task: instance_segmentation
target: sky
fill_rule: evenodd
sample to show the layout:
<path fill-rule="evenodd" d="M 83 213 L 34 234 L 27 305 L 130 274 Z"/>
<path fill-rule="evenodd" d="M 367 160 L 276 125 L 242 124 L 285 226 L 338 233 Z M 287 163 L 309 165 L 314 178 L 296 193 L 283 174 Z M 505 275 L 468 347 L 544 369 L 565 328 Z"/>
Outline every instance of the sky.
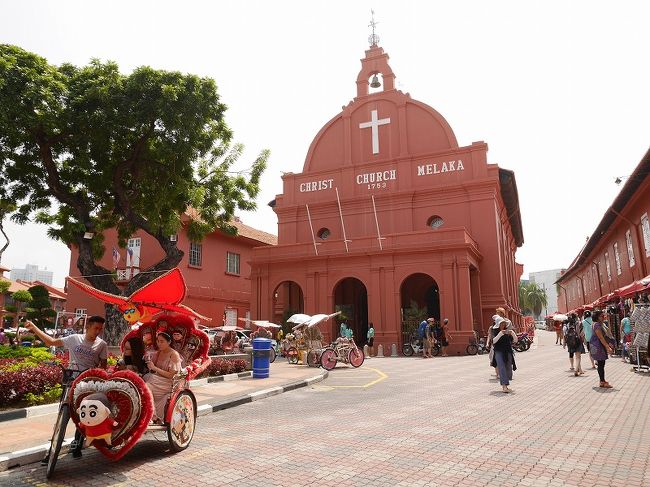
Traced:
<path fill-rule="evenodd" d="M 356 79 L 367 44 L 372 8 L 381 45 L 388 54 L 396 79 L 396 88 L 433 107 L 448 120 L 461 147 L 480 140 L 489 143 L 488 161 L 516 172 L 525 243 L 515 256 L 527 272 L 568 267 L 620 190 L 613 180 L 630 175 L 650 146 L 650 1 L 551 0 L 357 1 L 131 1 L 47 1 L 3 2 L 0 20 L 0 43 L 14 44 L 45 57 L 52 64 L 87 64 L 93 57 L 117 62 L 124 74 L 141 65 L 214 77 L 223 101 L 229 106 L 225 119 L 246 149 L 239 168 L 248 167 L 262 148 L 272 151 L 268 168 L 263 176 L 257 211 L 240 214 L 243 223 L 277 235 L 277 218 L 267 204 L 282 192 L 281 172 L 301 172 L 309 146 L 320 128 L 356 96 Z M 54 285 L 62 286 L 69 269 L 70 252 L 63 244 L 47 239 L 45 226 L 5 224 L 12 243 L 2 258 L 3 266 L 20 268 L 33 263 L 54 272 Z"/>

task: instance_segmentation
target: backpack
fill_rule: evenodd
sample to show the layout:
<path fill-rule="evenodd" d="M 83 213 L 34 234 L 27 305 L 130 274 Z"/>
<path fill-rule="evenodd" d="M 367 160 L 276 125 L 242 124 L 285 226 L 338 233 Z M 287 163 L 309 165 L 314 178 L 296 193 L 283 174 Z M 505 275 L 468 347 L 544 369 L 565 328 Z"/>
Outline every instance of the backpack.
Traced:
<path fill-rule="evenodd" d="M 425 320 L 421 322 L 418 328 L 418 334 L 419 338 L 423 339 L 425 337 L 428 324 L 426 320 Z"/>
<path fill-rule="evenodd" d="M 567 326 L 567 330 L 565 338 L 567 346 L 572 349 L 578 348 L 578 343 L 579 339 L 575 324 L 570 324 Z"/>

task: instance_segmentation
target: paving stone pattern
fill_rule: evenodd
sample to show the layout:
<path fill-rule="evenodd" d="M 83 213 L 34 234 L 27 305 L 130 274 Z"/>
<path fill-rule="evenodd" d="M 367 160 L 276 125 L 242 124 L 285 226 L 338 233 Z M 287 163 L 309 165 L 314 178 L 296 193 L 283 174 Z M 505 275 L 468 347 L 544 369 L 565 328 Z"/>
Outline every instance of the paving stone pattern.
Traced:
<path fill-rule="evenodd" d="M 337 367 L 325 382 L 199 418 L 195 437 L 188 450 L 174 455 L 167 451 L 166 435 L 140 442 L 122 461 L 112 463 L 88 449 L 81 460 L 62 457 L 51 485 L 111 486 L 116 485 L 181 485 L 185 487 L 209 485 L 260 486 L 276 485 L 401 486 L 437 485 L 442 486 L 650 486 L 650 376 L 633 372 L 615 356 L 606 363 L 607 378 L 615 389 L 598 389 L 598 376 L 586 360 L 586 376 L 576 378 L 568 369 L 568 353 L 553 343 L 554 334 L 544 332 L 530 351 L 516 355 L 519 368 L 512 384 L 515 393 L 503 395 L 485 356 L 437 358 L 390 358 L 369 360 L 359 369 Z M 0 474 L 0 485 L 43 485 L 44 467 L 28 466 Z M 388 378 L 367 388 L 370 367 L 384 372 Z"/>

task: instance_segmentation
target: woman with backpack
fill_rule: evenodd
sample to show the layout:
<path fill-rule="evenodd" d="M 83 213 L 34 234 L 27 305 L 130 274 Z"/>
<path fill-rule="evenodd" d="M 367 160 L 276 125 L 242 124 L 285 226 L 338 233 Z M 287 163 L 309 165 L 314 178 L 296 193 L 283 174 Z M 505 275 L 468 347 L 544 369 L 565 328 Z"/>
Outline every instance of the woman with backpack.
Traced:
<path fill-rule="evenodd" d="M 574 371 L 574 376 L 584 375 L 581 365 L 581 354 L 585 352 L 585 350 L 581 340 L 575 315 L 572 315 L 569 319 L 567 326 L 567 331 L 564 339 L 569 352 L 570 370 Z M 574 366 L 574 354 L 575 356 L 575 369 Z"/>
<path fill-rule="evenodd" d="M 598 310 L 593 312 L 592 316 L 593 324 L 593 333 L 590 342 L 590 348 L 592 357 L 596 360 L 600 382 L 599 386 L 602 388 L 613 388 L 605 379 L 605 363 L 608 358 L 608 354 L 614 353 L 603 328 L 604 315 L 603 311 Z"/>

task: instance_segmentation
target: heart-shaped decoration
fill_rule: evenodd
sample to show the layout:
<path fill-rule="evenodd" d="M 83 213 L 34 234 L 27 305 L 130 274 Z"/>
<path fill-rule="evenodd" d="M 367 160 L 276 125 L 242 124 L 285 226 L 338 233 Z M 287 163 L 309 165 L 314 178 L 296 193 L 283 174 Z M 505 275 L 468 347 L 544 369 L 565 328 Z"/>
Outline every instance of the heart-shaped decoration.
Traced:
<path fill-rule="evenodd" d="M 135 444 L 146 430 L 153 414 L 153 398 L 144 381 L 135 373 L 127 370 L 110 373 L 102 369 L 91 369 L 84 372 L 72 382 L 69 398 L 71 406 L 71 417 L 77 426 L 81 423 L 77 411 L 83 398 L 91 394 L 100 392 L 105 394 L 110 403 L 111 417 L 119 424 L 113 428 L 111 436 L 112 442 L 111 448 L 102 440 L 95 440 L 92 444 L 103 454 L 110 459 L 117 460 L 123 457 Z"/>

